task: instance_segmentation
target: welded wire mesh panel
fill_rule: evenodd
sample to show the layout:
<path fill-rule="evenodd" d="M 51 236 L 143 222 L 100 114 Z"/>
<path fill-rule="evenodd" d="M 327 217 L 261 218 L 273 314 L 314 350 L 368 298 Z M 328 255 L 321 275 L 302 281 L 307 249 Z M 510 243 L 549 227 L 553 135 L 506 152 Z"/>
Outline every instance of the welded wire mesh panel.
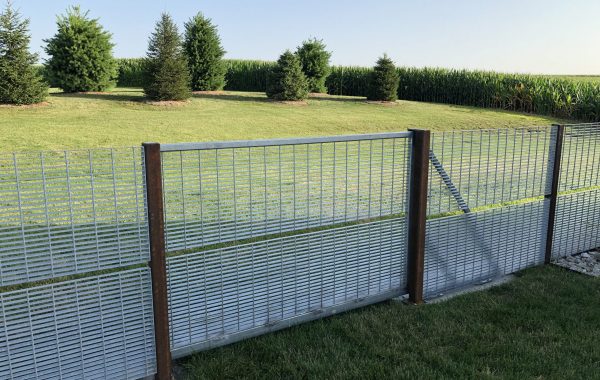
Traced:
<path fill-rule="evenodd" d="M 583 124 L 581 125 L 570 125 L 565 127 L 561 165 L 560 191 L 566 191 L 589 188 L 600 187 L 600 124 Z"/>
<path fill-rule="evenodd" d="M 592 124 L 570 125 L 565 126 L 561 164 L 560 183 L 560 192 L 557 205 L 553 246 L 553 258 L 576 254 L 600 247 L 600 124 Z"/>
<path fill-rule="evenodd" d="M 549 201 L 546 200 L 491 209 L 484 211 L 428 220 L 427 225 L 424 284 L 424 292 L 427 297 L 432 297 L 450 290 L 474 284 L 486 282 L 497 276 L 513 272 L 544 263 Z"/>
<path fill-rule="evenodd" d="M 530 128 L 448 132 L 432 134 L 430 161 L 428 215 L 441 215 L 449 212 L 473 210 L 484 206 L 497 205 L 529 198 L 539 197 L 550 193 L 551 185 L 549 173 L 552 169 L 554 144 L 556 136 L 556 128 L 539 127 Z"/>
<path fill-rule="evenodd" d="M 300 139 L 297 144 L 176 151 L 162 152 L 167 245 L 169 252 L 247 238 L 404 213 L 406 209 L 406 188 L 410 147 L 410 138 L 375 138 L 366 140 L 302 143 Z"/>
<path fill-rule="evenodd" d="M 171 342 L 175 357 L 191 348 L 200 349 L 219 345 L 252 331 L 265 332 L 279 325 L 289 325 L 296 318 L 308 315 L 317 318 L 328 308 L 357 303 L 384 295 L 391 297 L 405 294 L 406 278 L 406 241 L 407 229 L 406 216 L 402 217 L 265 240 L 172 257 L 168 259 Z"/>
<path fill-rule="evenodd" d="M 138 379 L 155 373 L 155 361 L 152 313 L 151 289 L 148 269 L 135 269 L 129 271 L 15 291 L 0 294 L 0 379 Z"/>
<path fill-rule="evenodd" d="M 144 192 L 143 156 L 140 148 L 79 150 L 77 151 L 0 154 L 0 285 L 7 285 L 134 264 L 148 259 L 148 242 Z"/>
<path fill-rule="evenodd" d="M 576 254 L 600 247 L 600 189 L 598 189 L 568 194 L 559 196 L 558 200 L 555 227 L 553 245 L 553 257 L 561 257 Z"/>

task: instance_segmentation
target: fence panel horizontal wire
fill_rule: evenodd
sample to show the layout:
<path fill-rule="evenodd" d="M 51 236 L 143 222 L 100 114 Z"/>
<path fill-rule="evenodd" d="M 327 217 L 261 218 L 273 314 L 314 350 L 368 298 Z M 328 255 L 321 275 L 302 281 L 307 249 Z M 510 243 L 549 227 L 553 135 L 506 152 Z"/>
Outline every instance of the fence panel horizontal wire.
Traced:
<path fill-rule="evenodd" d="M 567 125 L 565 129 L 561 165 L 560 188 L 561 193 L 558 198 L 555 226 L 555 237 L 553 243 L 553 254 L 554 258 L 580 253 L 600 247 L 600 124 Z"/>
<path fill-rule="evenodd" d="M 359 302 L 385 294 L 389 297 L 399 296 L 406 293 L 406 247 L 407 223 L 404 217 L 360 224 L 244 244 L 168 258 L 171 344 L 175 356 L 181 356 L 180 352 L 189 352 L 189 347 L 202 348 L 218 346 L 220 342 L 230 342 L 235 335 L 243 337 L 244 333 L 258 329 L 267 330 L 275 326 L 305 315 L 314 315 L 316 319 L 328 308 Z"/>
<path fill-rule="evenodd" d="M 10 285 L 135 264 L 148 260 L 147 220 L 144 193 L 143 153 L 140 148 L 100 149 L 76 151 L 0 154 L 0 252 L 0 286 Z"/>
<path fill-rule="evenodd" d="M 377 138 L 370 139 L 299 144 L 232 147 L 230 143 L 227 148 L 162 152 L 167 251 L 174 251 L 273 234 L 404 213 L 406 209 L 407 168 L 410 149 L 410 138 Z"/>
<path fill-rule="evenodd" d="M 0 379 L 35 379 L 139 379 L 155 373 L 155 359 L 151 292 L 149 270 L 145 268 L 19 290 L 0 294 Z"/>

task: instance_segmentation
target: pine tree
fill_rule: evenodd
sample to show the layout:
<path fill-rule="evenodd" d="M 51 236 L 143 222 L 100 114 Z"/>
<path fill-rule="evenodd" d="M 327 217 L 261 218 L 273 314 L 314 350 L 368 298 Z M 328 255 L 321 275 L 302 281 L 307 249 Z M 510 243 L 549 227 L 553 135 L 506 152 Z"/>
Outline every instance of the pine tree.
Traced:
<path fill-rule="evenodd" d="M 268 97 L 277 100 L 293 101 L 306 99 L 308 92 L 308 82 L 302 70 L 301 63 L 297 56 L 288 50 L 282 54 L 278 60 L 276 65 L 271 71 L 267 85 L 266 93 Z"/>
<path fill-rule="evenodd" d="M 48 44 L 45 49 L 50 58 L 46 64 L 51 81 L 67 92 L 104 91 L 114 86 L 117 75 L 117 66 L 112 54 L 113 45 L 111 41 L 112 35 L 103 29 L 98 20 L 89 18 L 87 12 L 82 12 L 79 7 L 70 7 L 65 14 L 58 17 L 57 22 L 57 33 L 50 39 L 44 41 Z"/>
<path fill-rule="evenodd" d="M 42 78 L 38 70 L 34 65 L 37 60 L 37 56 L 29 52 L 30 37 L 28 28 L 29 24 L 29 19 L 23 20 L 18 12 L 13 9 L 12 5 L 9 1 L 6 7 L 0 15 L 0 103 L 13 104 L 32 104 L 41 102 L 46 98 L 48 91 L 47 85 Z"/>
<path fill-rule="evenodd" d="M 157 23 L 155 29 L 150 38 L 146 61 L 146 77 L 144 91 L 147 97 L 153 100 L 164 101 L 174 100 L 175 101 L 188 99 L 191 95 L 189 73 L 186 59 L 182 50 L 181 38 L 176 27 L 170 15 L 163 13 L 160 20 Z"/>
<path fill-rule="evenodd" d="M 367 97 L 369 100 L 380 101 L 396 101 L 398 96 L 399 79 L 399 75 L 392 60 L 385 53 L 384 56 L 379 59 L 370 77 L 369 89 Z"/>
<path fill-rule="evenodd" d="M 191 86 L 194 91 L 211 91 L 224 89 L 225 81 L 226 67 L 222 59 L 226 51 L 222 47 L 216 26 L 212 24 L 211 19 L 204 17 L 200 12 L 185 24 L 184 51 L 187 57 L 191 80 Z"/>
<path fill-rule="evenodd" d="M 309 91 L 313 92 L 322 93 L 328 92 L 325 83 L 325 82 L 331 70 L 329 65 L 329 61 L 332 53 L 326 50 L 326 46 L 322 41 L 315 38 L 303 42 L 301 46 L 298 47 L 296 53 L 300 60 L 304 74 L 306 75 L 309 85 Z"/>

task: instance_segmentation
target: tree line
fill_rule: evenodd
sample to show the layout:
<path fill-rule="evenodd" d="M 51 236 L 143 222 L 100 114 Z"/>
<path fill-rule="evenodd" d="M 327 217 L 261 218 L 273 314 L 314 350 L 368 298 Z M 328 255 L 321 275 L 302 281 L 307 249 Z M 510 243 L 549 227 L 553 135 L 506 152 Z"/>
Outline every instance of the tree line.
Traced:
<path fill-rule="evenodd" d="M 163 12 L 149 39 L 147 53 L 143 63 L 144 93 L 148 99 L 158 101 L 179 101 L 188 99 L 194 91 L 211 91 L 222 90 L 225 85 L 226 68 L 223 59 L 225 53 L 217 28 L 210 19 L 199 13 L 185 23 L 183 37 L 179 32 L 177 26 L 169 14 Z M 47 79 L 65 92 L 102 92 L 116 85 L 117 65 L 112 53 L 114 46 L 111 35 L 98 21 L 75 5 L 57 18 L 57 30 L 54 36 L 46 40 L 44 49 L 49 58 L 44 63 Z M 0 16 L 0 103 L 11 104 L 30 104 L 42 102 L 48 95 L 48 85 L 33 65 L 39 59 L 36 55 L 29 52 L 29 20 L 22 17 L 9 1 Z M 287 50 L 279 58 L 276 65 L 270 70 L 266 93 L 268 97 L 277 100 L 303 100 L 312 92 L 327 93 L 326 80 L 331 71 L 330 62 L 331 54 L 321 40 L 313 38 L 303 42 L 294 52 Z M 396 101 L 399 78 L 392 61 L 385 55 L 378 60 L 369 80 L 368 98 L 372 100 Z"/>

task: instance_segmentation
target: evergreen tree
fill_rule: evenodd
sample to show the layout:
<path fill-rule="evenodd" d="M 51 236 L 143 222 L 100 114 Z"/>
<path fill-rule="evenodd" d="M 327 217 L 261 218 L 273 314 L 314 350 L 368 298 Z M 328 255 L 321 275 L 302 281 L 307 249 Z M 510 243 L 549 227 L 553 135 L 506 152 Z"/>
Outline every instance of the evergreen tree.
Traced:
<path fill-rule="evenodd" d="M 30 104 L 42 102 L 46 98 L 48 89 L 38 70 L 34 65 L 37 60 L 37 56 L 29 52 L 30 37 L 28 28 L 29 24 L 29 19 L 23 20 L 17 11 L 13 9 L 12 5 L 9 1 L 6 7 L 0 15 L 0 103 L 13 104 Z"/>
<path fill-rule="evenodd" d="M 58 17 L 57 22 L 58 32 L 50 39 L 44 41 L 48 44 L 45 49 L 50 58 L 46 64 L 51 81 L 66 92 L 104 91 L 115 85 L 115 79 L 117 75 L 117 65 L 112 56 L 112 49 L 111 34 L 103 29 L 98 20 L 89 18 L 87 12 L 82 12 L 79 7 L 70 7 L 65 14 Z"/>
<path fill-rule="evenodd" d="M 369 100 L 380 101 L 396 101 L 398 96 L 399 79 L 399 75 L 392 60 L 385 54 L 379 59 L 370 77 L 369 89 L 367 97 Z"/>
<path fill-rule="evenodd" d="M 306 98 L 308 94 L 308 82 L 302 70 L 301 63 L 297 56 L 288 50 L 282 54 L 278 60 L 276 65 L 271 71 L 267 85 L 266 93 L 268 97 L 277 100 L 283 100 L 287 101 L 302 100 Z"/>
<path fill-rule="evenodd" d="M 163 13 L 160 20 L 157 23 L 155 29 L 150 38 L 145 67 L 146 75 L 144 90 L 147 97 L 153 100 L 163 101 L 168 100 L 175 100 L 175 101 L 188 99 L 191 95 L 189 73 L 186 59 L 182 50 L 181 38 L 178 32 L 177 28 L 172 19 L 167 13 Z"/>
<path fill-rule="evenodd" d="M 309 91 L 313 92 L 322 93 L 328 92 L 325 83 L 325 82 L 331 70 L 329 65 L 329 61 L 332 53 L 326 50 L 326 46 L 322 41 L 315 38 L 303 42 L 301 46 L 298 47 L 296 53 L 300 60 L 304 74 L 306 75 L 309 85 Z"/>
<path fill-rule="evenodd" d="M 222 47 L 216 26 L 212 24 L 211 19 L 204 17 L 200 12 L 185 24 L 184 50 L 187 57 L 190 72 L 192 89 L 196 91 L 210 91 L 223 89 L 225 82 L 226 67 L 222 59 L 226 51 Z"/>

